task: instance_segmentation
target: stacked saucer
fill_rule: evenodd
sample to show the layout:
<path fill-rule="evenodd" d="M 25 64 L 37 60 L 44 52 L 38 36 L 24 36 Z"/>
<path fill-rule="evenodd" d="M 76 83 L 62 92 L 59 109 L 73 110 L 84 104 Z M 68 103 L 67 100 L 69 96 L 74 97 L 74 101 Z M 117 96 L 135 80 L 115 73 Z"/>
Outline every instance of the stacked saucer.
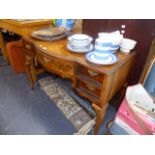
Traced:
<path fill-rule="evenodd" d="M 84 34 L 77 34 L 73 35 L 68 38 L 68 42 L 67 49 L 73 52 L 82 53 L 90 51 L 93 49 L 93 45 L 91 43 L 92 39 L 93 41 L 92 37 L 89 36 Z"/>

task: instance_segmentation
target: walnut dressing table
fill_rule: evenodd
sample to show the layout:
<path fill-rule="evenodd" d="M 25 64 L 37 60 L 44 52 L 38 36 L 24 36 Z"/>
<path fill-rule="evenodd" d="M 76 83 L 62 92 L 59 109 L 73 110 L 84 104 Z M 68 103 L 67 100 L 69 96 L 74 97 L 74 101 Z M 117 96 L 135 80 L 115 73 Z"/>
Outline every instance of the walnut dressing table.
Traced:
<path fill-rule="evenodd" d="M 29 78 L 33 87 L 37 79 L 37 74 L 41 72 L 40 65 L 43 69 L 53 73 L 55 73 L 64 78 L 68 78 L 72 80 L 72 84 L 74 89 L 82 96 L 88 99 L 92 102 L 92 106 L 95 110 L 97 115 L 96 122 L 95 133 L 97 133 L 102 122 L 104 118 L 108 104 L 108 103 L 116 93 L 116 92 L 122 88 L 126 81 L 134 59 L 135 51 L 128 55 L 124 55 L 118 52 L 117 53 L 119 60 L 116 64 L 109 66 L 102 66 L 93 64 L 88 62 L 85 58 L 85 54 L 74 53 L 69 51 L 66 49 L 67 41 L 66 39 L 56 41 L 52 42 L 40 41 L 30 38 L 23 38 L 26 60 L 26 70 Z"/>

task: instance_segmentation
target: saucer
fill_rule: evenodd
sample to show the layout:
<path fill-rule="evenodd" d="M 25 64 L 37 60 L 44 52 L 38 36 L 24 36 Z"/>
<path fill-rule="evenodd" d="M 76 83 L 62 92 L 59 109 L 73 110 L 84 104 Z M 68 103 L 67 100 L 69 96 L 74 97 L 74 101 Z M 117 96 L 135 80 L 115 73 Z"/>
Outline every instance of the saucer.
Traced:
<path fill-rule="evenodd" d="M 93 50 L 93 45 L 91 43 L 89 48 L 81 49 L 75 49 L 70 46 L 70 44 L 68 44 L 67 47 L 68 50 L 72 52 L 81 53 L 85 53 Z"/>
<path fill-rule="evenodd" d="M 106 60 L 104 57 L 102 61 L 102 59 L 96 59 L 95 54 L 95 52 L 90 52 L 86 54 L 86 59 L 90 62 L 95 64 L 104 65 L 110 65 L 114 64 L 118 61 L 118 57 L 114 54 L 110 54 L 106 55 Z"/>

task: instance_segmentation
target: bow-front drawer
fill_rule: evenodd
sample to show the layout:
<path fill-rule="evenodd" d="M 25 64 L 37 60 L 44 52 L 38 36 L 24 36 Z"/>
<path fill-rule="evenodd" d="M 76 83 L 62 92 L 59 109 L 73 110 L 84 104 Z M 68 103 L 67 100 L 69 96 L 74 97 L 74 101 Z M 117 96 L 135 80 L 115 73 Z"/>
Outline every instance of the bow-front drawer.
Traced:
<path fill-rule="evenodd" d="M 73 76 L 74 74 L 74 64 L 65 60 L 61 59 L 57 59 L 56 57 L 46 55 L 43 53 L 39 51 L 39 53 L 37 50 L 36 55 L 36 57 L 39 63 L 45 67 L 48 71 L 54 72 L 61 75 L 62 76 L 67 77 L 65 76 L 69 77 L 67 76 Z"/>

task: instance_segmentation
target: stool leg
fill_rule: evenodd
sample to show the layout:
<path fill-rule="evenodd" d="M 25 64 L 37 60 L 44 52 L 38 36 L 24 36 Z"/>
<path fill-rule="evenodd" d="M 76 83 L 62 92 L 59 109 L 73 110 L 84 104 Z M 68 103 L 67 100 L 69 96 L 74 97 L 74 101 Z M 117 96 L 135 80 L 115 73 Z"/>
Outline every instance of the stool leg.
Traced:
<path fill-rule="evenodd" d="M 34 89 L 34 82 L 33 77 L 31 73 L 31 69 L 30 64 L 26 63 L 25 68 L 29 81 L 30 79 L 31 85 L 31 89 Z"/>

